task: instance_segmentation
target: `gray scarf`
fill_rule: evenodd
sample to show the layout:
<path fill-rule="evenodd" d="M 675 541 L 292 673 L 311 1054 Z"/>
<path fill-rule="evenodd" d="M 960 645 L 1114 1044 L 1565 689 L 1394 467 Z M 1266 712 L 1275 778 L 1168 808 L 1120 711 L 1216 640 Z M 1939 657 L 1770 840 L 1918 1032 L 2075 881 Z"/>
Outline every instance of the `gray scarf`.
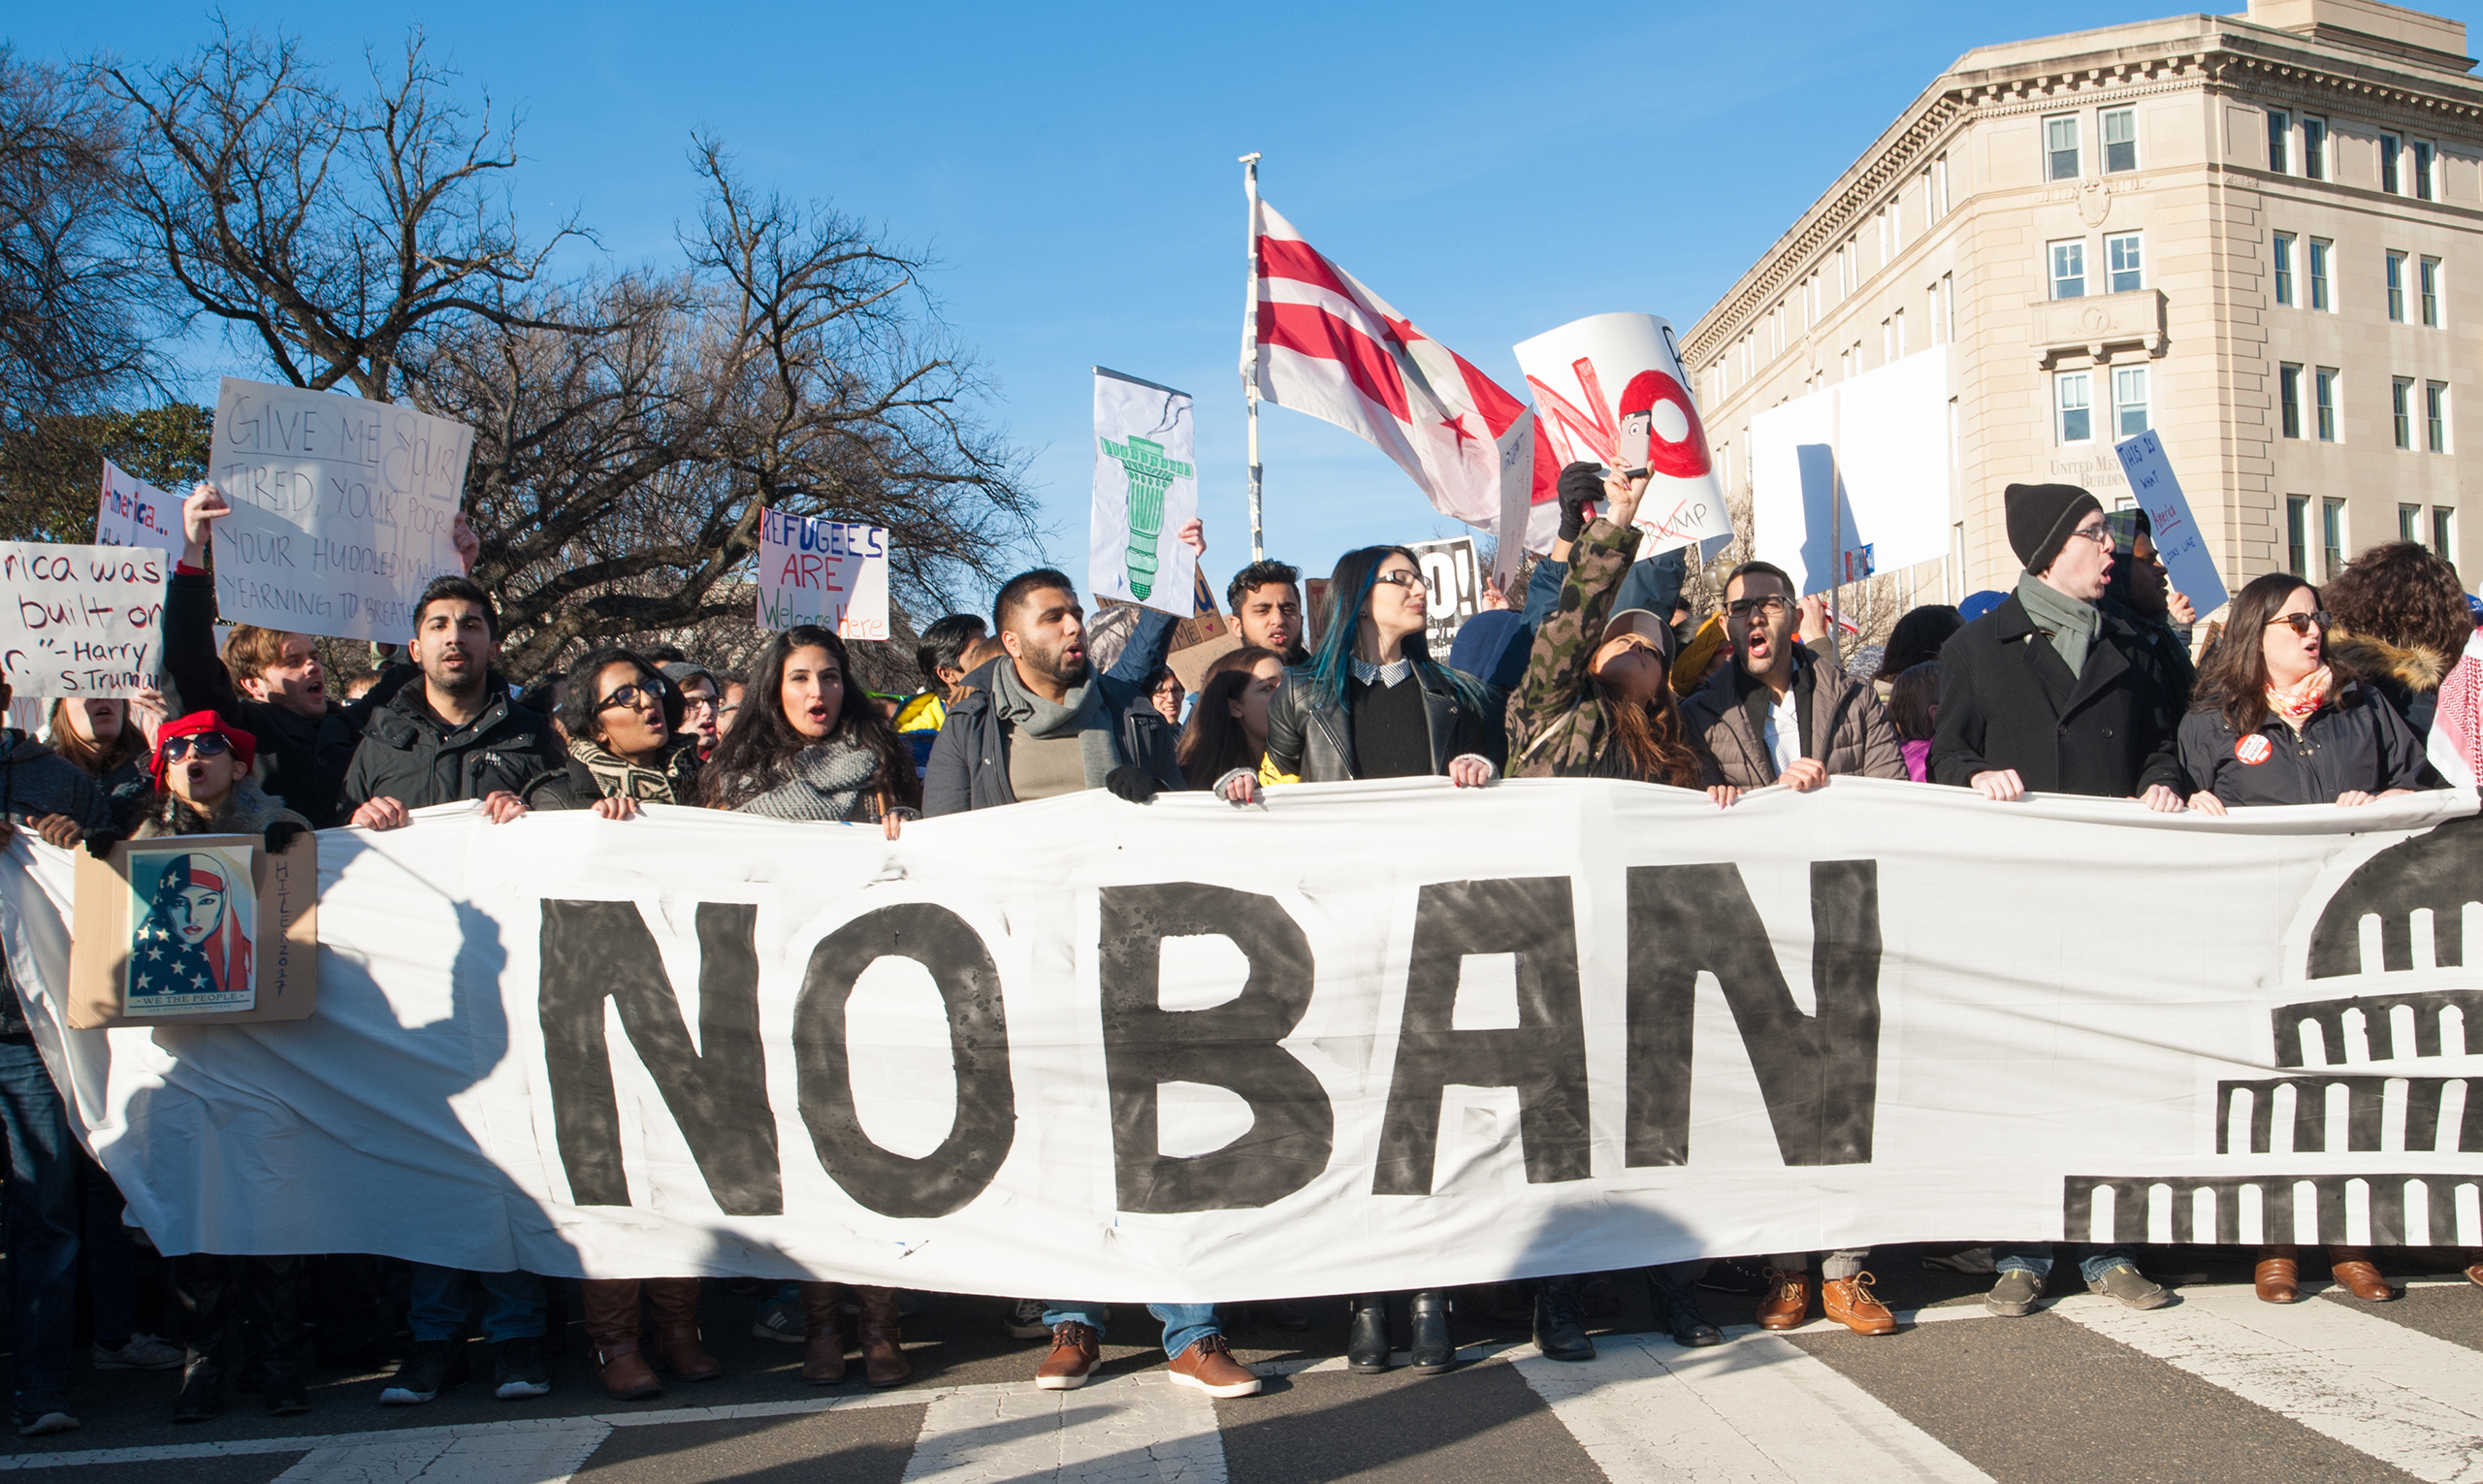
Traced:
<path fill-rule="evenodd" d="M 880 769 L 881 759 L 872 751 L 838 740 L 826 740 L 797 753 L 788 766 L 790 779 L 738 806 L 738 811 L 780 820 L 852 822 L 861 810 L 865 791 Z"/>
<path fill-rule="evenodd" d="M 1102 788 L 1109 773 L 1121 763 L 1115 729 L 1106 708 L 1102 687 L 1090 667 L 1085 683 L 1067 692 L 1063 702 L 1051 702 L 1028 690 L 1018 678 L 1014 661 L 996 664 L 992 686 L 993 706 L 999 719 L 1030 736 L 1047 740 L 1078 734 L 1086 788 Z"/>
<path fill-rule="evenodd" d="M 2095 604 L 2065 596 L 2030 572 L 2021 577 L 2015 592 L 2035 625 L 2046 632 L 2073 676 L 2080 676 L 2087 654 L 2100 629 L 2100 613 Z"/>

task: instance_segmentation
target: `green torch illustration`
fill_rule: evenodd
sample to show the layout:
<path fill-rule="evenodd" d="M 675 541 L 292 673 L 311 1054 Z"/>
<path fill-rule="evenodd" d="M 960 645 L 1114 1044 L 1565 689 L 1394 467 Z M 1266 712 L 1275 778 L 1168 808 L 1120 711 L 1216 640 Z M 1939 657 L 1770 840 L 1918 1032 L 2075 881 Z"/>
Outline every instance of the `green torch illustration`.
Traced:
<path fill-rule="evenodd" d="M 1131 592 L 1142 600 L 1150 594 L 1159 565 L 1158 547 L 1163 529 L 1166 496 L 1173 479 L 1194 477 L 1192 465 L 1165 457 L 1163 444 L 1134 436 L 1125 442 L 1101 439 L 1106 455 L 1122 463 L 1128 481 L 1126 503 L 1130 534 L 1125 559 Z"/>

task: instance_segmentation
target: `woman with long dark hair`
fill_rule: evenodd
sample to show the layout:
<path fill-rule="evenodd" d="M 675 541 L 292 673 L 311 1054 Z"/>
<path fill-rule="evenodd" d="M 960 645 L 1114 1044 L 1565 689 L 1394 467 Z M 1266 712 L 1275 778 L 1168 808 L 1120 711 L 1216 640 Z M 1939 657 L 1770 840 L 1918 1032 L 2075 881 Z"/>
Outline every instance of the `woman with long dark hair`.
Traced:
<path fill-rule="evenodd" d="M 115 829 L 126 834 L 154 803 L 154 787 L 147 769 L 153 746 L 138 711 L 129 700 L 98 697 L 75 698 L 55 698 L 49 713 L 48 734 L 51 750 L 95 780 L 111 802 Z"/>
<path fill-rule="evenodd" d="M 1209 667 L 1177 749 L 1177 758 L 1191 789 L 1206 790 L 1236 769 L 1254 772 L 1266 749 L 1269 706 L 1285 673 L 1280 655 L 1259 646 L 1245 646 L 1217 659 Z"/>
<path fill-rule="evenodd" d="M 2335 575 L 2322 596 L 2333 620 L 2329 647 L 2333 658 L 2351 667 L 2392 706 L 2419 739 L 2427 739 L 2437 701 L 2437 688 L 2473 634 L 2477 624 L 2456 570 L 2446 560 L 2412 541 L 2394 541 L 2365 551 Z"/>
<path fill-rule="evenodd" d="M 2330 653 L 2319 591 L 2287 572 L 2253 579 L 2232 602 L 2224 637 L 2209 657 L 2178 732 L 2181 763 L 2193 790 L 2189 807 L 2204 814 L 2224 815 L 2231 806 L 2331 803 L 2351 808 L 2420 788 L 2425 754 L 2411 729 L 2378 692 Z M 2362 1247 L 2331 1246 L 2327 1250 L 2334 1279 L 2360 1300 L 2382 1303 L 2398 1296 Z M 2278 1243 L 2261 1247 L 2255 1274 L 2256 1295 L 2266 1302 L 2288 1304 L 2298 1301 L 2298 1247 Z"/>

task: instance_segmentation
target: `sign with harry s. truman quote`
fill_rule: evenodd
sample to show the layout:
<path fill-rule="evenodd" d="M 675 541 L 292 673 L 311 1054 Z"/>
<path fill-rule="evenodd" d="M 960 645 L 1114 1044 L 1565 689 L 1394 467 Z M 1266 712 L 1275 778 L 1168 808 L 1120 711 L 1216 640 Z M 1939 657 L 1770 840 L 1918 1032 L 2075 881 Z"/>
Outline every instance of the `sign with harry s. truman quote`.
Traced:
<path fill-rule="evenodd" d="M 0 676 L 16 697 L 120 697 L 157 685 L 161 664 L 161 616 L 172 559 L 158 547 L 0 542 L 0 591 L 7 598 L 0 610 Z"/>
<path fill-rule="evenodd" d="M 415 602 L 430 580 L 464 570 L 451 537 L 473 438 L 469 427 L 413 409 L 341 394 L 224 378 L 211 437 L 210 479 L 234 509 L 212 527 L 217 607 L 224 621 L 347 638 L 401 644 L 412 635 Z"/>

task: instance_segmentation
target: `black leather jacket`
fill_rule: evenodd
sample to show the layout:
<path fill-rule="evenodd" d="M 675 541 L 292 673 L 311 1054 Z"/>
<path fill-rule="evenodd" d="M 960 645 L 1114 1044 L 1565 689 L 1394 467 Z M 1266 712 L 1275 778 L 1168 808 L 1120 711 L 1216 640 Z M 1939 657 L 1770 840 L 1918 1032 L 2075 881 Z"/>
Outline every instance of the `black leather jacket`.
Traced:
<path fill-rule="evenodd" d="M 1290 669 L 1270 703 L 1268 743 L 1259 775 L 1262 783 L 1344 781 L 1357 778 L 1349 706 L 1318 701 L 1307 669 Z M 1445 674 L 1433 665 L 1416 664 L 1414 674 L 1423 687 L 1433 773 L 1445 774 L 1450 760 L 1468 754 L 1485 757 L 1499 769 L 1504 764 L 1505 736 L 1499 716 L 1470 704 L 1445 683 Z"/>

